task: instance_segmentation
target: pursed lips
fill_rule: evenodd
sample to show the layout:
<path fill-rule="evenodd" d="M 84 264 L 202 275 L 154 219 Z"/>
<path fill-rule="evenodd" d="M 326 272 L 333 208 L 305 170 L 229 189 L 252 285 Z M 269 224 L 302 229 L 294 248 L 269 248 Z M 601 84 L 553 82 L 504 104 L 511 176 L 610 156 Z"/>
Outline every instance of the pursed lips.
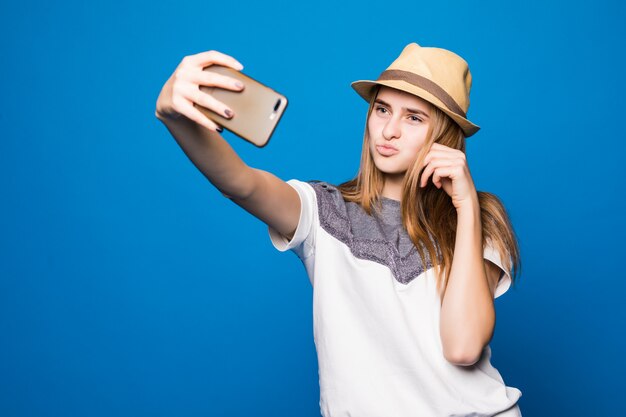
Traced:
<path fill-rule="evenodd" d="M 386 156 L 390 156 L 395 154 L 398 153 L 398 149 L 390 145 L 386 144 L 381 144 L 383 145 L 376 145 L 377 150 L 381 155 Z"/>

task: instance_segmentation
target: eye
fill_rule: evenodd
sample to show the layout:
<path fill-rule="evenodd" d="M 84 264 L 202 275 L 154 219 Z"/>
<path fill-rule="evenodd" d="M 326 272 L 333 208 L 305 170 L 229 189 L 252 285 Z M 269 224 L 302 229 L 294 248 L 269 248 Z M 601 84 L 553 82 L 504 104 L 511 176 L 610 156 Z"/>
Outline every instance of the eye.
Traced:
<path fill-rule="evenodd" d="M 388 113 L 387 109 L 381 106 L 377 106 L 375 109 L 376 111 L 381 113 L 384 114 Z"/>
<path fill-rule="evenodd" d="M 422 122 L 423 120 L 417 116 L 413 115 L 409 116 L 411 120 L 411 121 Z"/>

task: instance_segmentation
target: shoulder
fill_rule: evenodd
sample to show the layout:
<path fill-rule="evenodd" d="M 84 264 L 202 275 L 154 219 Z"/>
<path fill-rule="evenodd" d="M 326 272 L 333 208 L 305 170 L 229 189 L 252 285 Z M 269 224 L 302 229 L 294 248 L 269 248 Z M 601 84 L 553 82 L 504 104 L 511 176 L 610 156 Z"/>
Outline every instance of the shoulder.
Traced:
<path fill-rule="evenodd" d="M 353 203 L 347 203 L 344 199 L 340 190 L 334 185 L 325 181 L 311 180 L 308 183 L 314 191 L 316 196 L 317 202 L 320 225 L 332 235 L 342 241 L 347 242 L 351 240 L 351 230 L 347 204 L 355 204 Z"/>
<path fill-rule="evenodd" d="M 334 185 L 325 181 L 315 180 L 309 180 L 305 181 L 293 179 L 286 182 L 302 194 L 306 194 L 317 203 L 317 210 L 320 215 L 320 220 L 329 216 L 336 217 L 347 220 L 347 210 L 346 205 L 356 203 L 347 203 L 343 198 L 341 191 Z"/>
<path fill-rule="evenodd" d="M 324 181 L 316 180 L 310 180 L 306 182 L 313 188 L 313 189 L 320 198 L 335 201 L 339 201 L 343 202 L 343 198 L 338 188 L 334 185 L 330 183 Z"/>

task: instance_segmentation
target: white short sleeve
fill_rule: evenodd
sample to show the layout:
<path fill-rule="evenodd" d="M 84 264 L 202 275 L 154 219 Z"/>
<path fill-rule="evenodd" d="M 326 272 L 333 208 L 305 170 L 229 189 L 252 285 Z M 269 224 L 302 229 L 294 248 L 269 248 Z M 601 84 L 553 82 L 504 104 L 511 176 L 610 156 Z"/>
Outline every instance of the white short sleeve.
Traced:
<path fill-rule="evenodd" d="M 312 255 L 315 247 L 315 232 L 317 220 L 317 204 L 315 191 L 308 183 L 293 179 L 286 182 L 296 190 L 300 198 L 301 208 L 298 225 L 292 239 L 290 240 L 268 225 L 268 230 L 271 241 L 274 247 L 278 250 L 282 252 L 289 250 L 294 251 L 303 261 Z"/>
<path fill-rule="evenodd" d="M 495 247 L 488 243 L 484 249 L 484 253 L 483 257 L 488 260 L 492 262 L 499 267 L 502 271 L 501 276 L 495 289 L 494 294 L 494 299 L 505 293 L 511 286 L 512 280 L 510 272 L 504 265 L 501 258 L 500 254 Z"/>

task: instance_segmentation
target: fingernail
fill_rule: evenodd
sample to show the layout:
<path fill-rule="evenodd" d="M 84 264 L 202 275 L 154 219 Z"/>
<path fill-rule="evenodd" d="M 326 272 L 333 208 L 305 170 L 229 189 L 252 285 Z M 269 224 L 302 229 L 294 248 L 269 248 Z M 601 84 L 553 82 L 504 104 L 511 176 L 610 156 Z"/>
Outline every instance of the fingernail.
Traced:
<path fill-rule="evenodd" d="M 233 112 L 229 109 L 226 109 L 224 112 L 227 117 L 230 118 L 233 116 Z"/>
<path fill-rule="evenodd" d="M 221 127 L 217 127 L 216 130 L 218 130 L 216 131 L 220 133 L 223 132 L 223 128 Z"/>
<path fill-rule="evenodd" d="M 242 83 L 238 81 L 235 84 L 236 87 L 240 89 L 242 89 L 244 87 L 243 83 Z"/>
<path fill-rule="evenodd" d="M 244 68 L 242 64 L 241 63 L 237 63 L 237 67 L 240 71 Z"/>

